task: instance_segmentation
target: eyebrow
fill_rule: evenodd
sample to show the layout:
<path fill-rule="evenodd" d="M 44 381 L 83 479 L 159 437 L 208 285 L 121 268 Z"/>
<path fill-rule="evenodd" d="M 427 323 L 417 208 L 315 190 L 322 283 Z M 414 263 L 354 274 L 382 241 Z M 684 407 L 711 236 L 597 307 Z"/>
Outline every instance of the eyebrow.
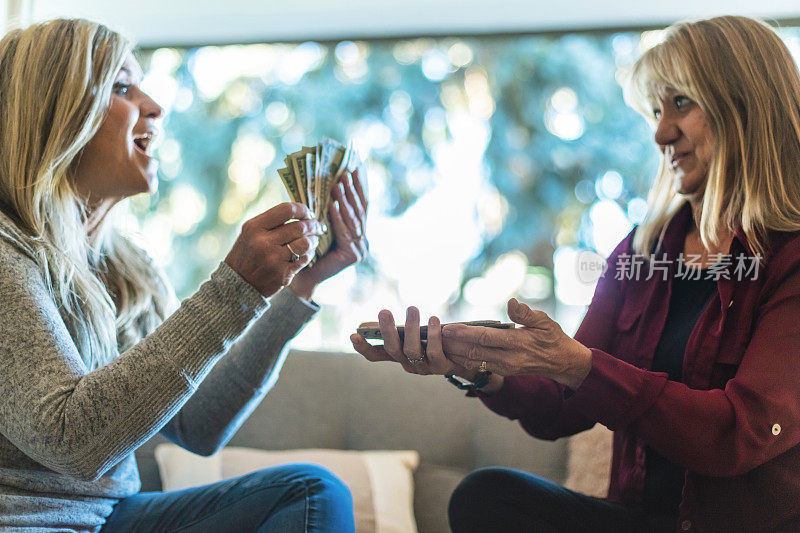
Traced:
<path fill-rule="evenodd" d="M 141 81 L 143 75 L 136 76 L 132 70 L 128 67 L 123 65 L 120 69 L 120 72 L 126 74 L 133 82 L 133 80 L 137 80 Z"/>

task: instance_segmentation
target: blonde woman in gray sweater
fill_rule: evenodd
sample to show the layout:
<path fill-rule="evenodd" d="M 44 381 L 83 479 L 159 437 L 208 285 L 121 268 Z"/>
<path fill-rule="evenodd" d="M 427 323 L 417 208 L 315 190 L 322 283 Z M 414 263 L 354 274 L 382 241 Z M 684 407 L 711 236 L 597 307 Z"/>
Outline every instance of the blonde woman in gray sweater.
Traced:
<path fill-rule="evenodd" d="M 315 285 L 361 259 L 367 251 L 363 233 L 366 203 L 357 175 L 347 176 L 335 191 L 331 217 L 336 243 L 330 252 L 308 269 L 322 226 L 302 204 L 283 203 L 245 222 L 231 252 L 193 296 L 178 304 L 165 278 L 143 251 L 117 232 L 106 217 L 120 199 L 156 189 L 156 165 L 149 148 L 163 110 L 138 87 L 143 73 L 131 53 L 131 43 L 106 27 L 84 20 L 55 20 L 5 34 L 0 47 L 0 349 L 0 531 L 353 531 L 352 502 L 348 489 L 328 471 L 309 465 L 282 466 L 212 485 L 176 492 L 139 493 L 140 483 L 133 451 L 158 431 L 190 451 L 209 456 L 224 445 L 273 384 L 285 356 L 285 345 L 317 311 L 311 299 Z"/>

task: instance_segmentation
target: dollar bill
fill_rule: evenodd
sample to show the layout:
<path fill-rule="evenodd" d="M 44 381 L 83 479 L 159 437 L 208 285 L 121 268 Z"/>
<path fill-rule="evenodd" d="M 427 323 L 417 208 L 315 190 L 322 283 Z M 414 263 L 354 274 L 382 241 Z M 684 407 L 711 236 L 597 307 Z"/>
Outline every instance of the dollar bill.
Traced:
<path fill-rule="evenodd" d="M 351 142 L 345 145 L 326 137 L 313 147 L 302 147 L 300 151 L 288 155 L 284 160 L 286 167 L 277 171 L 292 201 L 304 203 L 329 229 L 320 238 L 312 263 L 327 252 L 334 243 L 329 212 L 332 191 L 345 172 L 358 170 L 363 187 L 365 175 L 361 169 L 363 162 Z"/>
<path fill-rule="evenodd" d="M 282 168 L 277 170 L 280 177 L 285 186 L 290 197 L 291 201 L 295 202 L 302 201 L 297 187 L 295 178 L 292 172 L 287 168 Z"/>

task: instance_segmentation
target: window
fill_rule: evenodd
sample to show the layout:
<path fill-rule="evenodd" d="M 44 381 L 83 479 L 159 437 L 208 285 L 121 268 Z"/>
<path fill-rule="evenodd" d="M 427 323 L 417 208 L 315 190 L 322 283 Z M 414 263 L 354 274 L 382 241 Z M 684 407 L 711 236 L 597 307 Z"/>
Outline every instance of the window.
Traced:
<path fill-rule="evenodd" d="M 348 336 L 361 321 L 374 320 L 380 308 L 390 308 L 401 320 L 406 305 L 419 305 L 424 317 L 434 313 L 444 320 L 505 319 L 505 301 L 513 295 L 552 314 L 569 333 L 576 328 L 594 287 L 577 279 L 575 257 L 579 249 L 593 249 L 605 256 L 645 213 L 645 193 L 658 165 L 652 134 L 642 118 L 624 104 L 619 81 L 641 51 L 659 37 L 659 33 L 588 33 L 551 36 L 456 37 L 357 42 L 243 45 L 184 49 L 166 48 L 143 51 L 144 88 L 169 111 L 159 152 L 161 184 L 157 195 L 132 198 L 130 223 L 142 234 L 145 247 L 166 267 L 180 297 L 188 296 L 225 256 L 244 220 L 288 198 L 276 172 L 286 155 L 325 136 L 354 141 L 369 164 L 369 261 L 326 282 L 315 296 L 324 309 L 294 343 L 299 348 L 348 349 Z M 782 30 L 789 47 L 800 58 L 800 30 Z"/>

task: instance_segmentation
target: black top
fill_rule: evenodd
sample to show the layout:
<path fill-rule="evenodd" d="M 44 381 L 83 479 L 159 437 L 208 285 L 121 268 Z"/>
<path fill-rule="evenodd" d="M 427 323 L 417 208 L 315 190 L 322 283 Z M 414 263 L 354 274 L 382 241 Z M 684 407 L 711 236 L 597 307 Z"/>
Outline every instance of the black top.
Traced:
<path fill-rule="evenodd" d="M 707 279 L 707 270 L 703 269 L 698 279 L 673 278 L 668 314 L 664 328 L 655 352 L 652 367 L 652 371 L 667 372 L 669 380 L 680 382 L 682 378 L 682 369 L 685 349 L 691 332 L 704 309 L 717 290 L 717 282 L 713 278 Z M 646 448 L 644 504 L 647 511 L 651 513 L 668 514 L 677 516 L 684 483 L 685 469 L 674 464 L 649 447 Z"/>

